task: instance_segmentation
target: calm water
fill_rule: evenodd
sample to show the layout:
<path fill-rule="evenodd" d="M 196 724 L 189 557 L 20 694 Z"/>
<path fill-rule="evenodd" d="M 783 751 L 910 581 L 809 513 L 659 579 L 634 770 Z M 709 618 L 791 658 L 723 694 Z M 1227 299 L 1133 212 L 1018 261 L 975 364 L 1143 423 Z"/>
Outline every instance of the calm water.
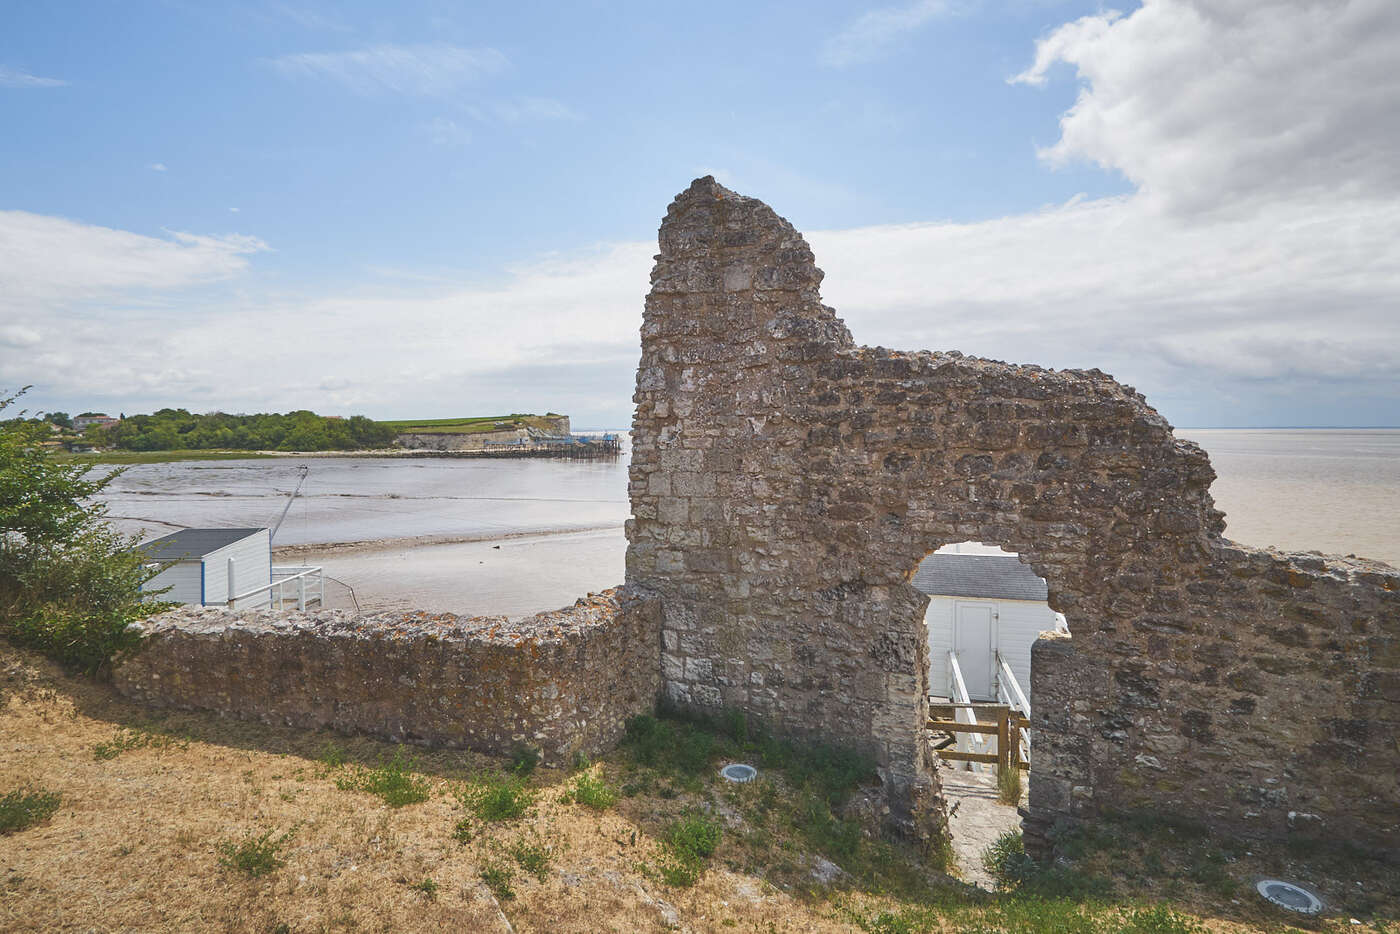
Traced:
<path fill-rule="evenodd" d="M 322 564 L 329 574 L 351 586 L 361 606 L 515 615 L 562 607 L 578 596 L 622 582 L 625 542 L 621 527 L 628 514 L 626 454 L 614 462 L 384 458 L 314 458 L 305 460 L 310 472 L 274 544 L 302 546 L 299 554 L 278 561 Z M 1177 432 L 1207 449 L 1219 476 L 1212 489 L 1218 506 L 1227 513 L 1227 535 L 1246 544 L 1358 554 L 1400 564 L 1400 430 L 1257 430 L 1190 429 Z M 135 465 L 113 483 L 107 497 L 112 515 L 124 529 L 158 535 L 186 526 L 272 526 L 298 477 L 297 459 Z M 349 591 L 341 589 L 336 601 L 349 605 Z"/>

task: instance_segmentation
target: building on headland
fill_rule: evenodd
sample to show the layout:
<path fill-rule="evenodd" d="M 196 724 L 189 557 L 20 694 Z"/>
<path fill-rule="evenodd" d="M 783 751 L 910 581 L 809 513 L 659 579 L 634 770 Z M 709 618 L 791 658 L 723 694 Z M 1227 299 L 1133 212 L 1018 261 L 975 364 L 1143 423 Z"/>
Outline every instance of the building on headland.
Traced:
<path fill-rule="evenodd" d="M 95 426 L 104 428 L 114 426 L 120 423 L 120 419 L 101 413 L 79 415 L 72 419 L 74 431 L 83 432 L 88 428 Z"/>

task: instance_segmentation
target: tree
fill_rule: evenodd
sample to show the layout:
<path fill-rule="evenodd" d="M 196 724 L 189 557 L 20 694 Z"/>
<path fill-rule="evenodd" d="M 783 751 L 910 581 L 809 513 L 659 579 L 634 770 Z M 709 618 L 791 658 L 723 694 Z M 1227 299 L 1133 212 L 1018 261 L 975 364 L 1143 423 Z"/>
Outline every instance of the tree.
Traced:
<path fill-rule="evenodd" d="M 119 472 L 94 475 L 92 465 L 68 465 L 52 459 L 37 443 L 43 439 L 42 426 L 16 419 L 0 423 L 0 631 L 13 641 L 41 650 L 66 664 L 95 675 L 106 668 L 117 653 L 135 646 L 141 636 L 129 625 L 159 606 L 143 602 L 142 586 L 155 572 L 144 566 L 134 538 L 120 535 L 105 520 L 105 506 L 94 500 Z M 25 390 L 0 399 L 0 412 L 12 405 Z"/>
<path fill-rule="evenodd" d="M 46 420 L 51 423 L 62 428 L 72 429 L 72 422 L 71 418 L 67 413 L 59 411 L 47 413 Z"/>

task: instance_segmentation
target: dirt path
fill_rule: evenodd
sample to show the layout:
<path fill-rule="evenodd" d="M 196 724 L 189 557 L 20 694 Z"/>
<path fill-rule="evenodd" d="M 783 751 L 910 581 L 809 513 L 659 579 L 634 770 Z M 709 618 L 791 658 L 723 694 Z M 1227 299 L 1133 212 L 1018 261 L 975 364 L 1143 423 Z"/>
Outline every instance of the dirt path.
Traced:
<path fill-rule="evenodd" d="M 994 882 L 983 868 L 981 854 L 1003 833 L 1020 828 L 1020 819 L 1016 808 L 999 803 L 996 781 L 993 775 L 941 768 L 939 774 L 951 814 L 950 819 L 953 846 L 961 879 L 989 890 L 994 889 Z"/>

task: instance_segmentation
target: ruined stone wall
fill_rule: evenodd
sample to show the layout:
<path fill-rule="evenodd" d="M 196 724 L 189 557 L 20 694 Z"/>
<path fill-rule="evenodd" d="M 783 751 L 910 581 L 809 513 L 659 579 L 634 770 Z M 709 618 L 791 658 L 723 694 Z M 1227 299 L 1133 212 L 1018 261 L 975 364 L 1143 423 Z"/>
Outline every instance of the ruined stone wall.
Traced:
<path fill-rule="evenodd" d="M 1073 640 L 1036 647 L 1032 674 L 1035 709 L 1031 832 L 1057 821 L 1133 806 L 1181 810 L 1246 833 L 1276 837 L 1301 828 L 1400 851 L 1400 747 L 1400 572 L 1375 562 L 1244 549 L 1223 538 L 1224 518 L 1208 495 L 1213 473 L 1204 451 L 1184 440 L 1134 390 L 1097 371 L 1057 371 L 941 353 L 859 348 L 817 292 L 822 276 L 803 237 L 764 204 L 732 193 L 706 177 L 678 196 L 665 217 L 642 329 L 631 465 L 628 580 L 657 592 L 663 601 L 662 662 L 665 694 L 680 705 L 740 708 L 782 731 L 865 748 L 881 761 L 896 817 L 916 818 L 939 798 L 925 741 L 927 649 L 922 596 L 908 582 L 921 559 L 942 544 L 975 539 L 1017 551 L 1049 585 L 1051 605 L 1067 616 Z"/>
<path fill-rule="evenodd" d="M 498 618 L 464 618 L 446 614 L 384 614 L 356 617 L 341 611 L 281 613 L 188 606 L 147 620 L 148 637 L 139 651 L 116 666 L 113 683 L 122 694 L 146 704 L 213 711 L 238 717 L 309 728 L 326 727 L 402 741 L 505 754 L 520 744 L 538 748 L 549 763 L 565 763 L 578 751 L 591 755 L 615 745 L 629 716 L 652 711 L 658 694 L 659 607 L 655 599 L 620 588 L 579 600 L 573 607 L 514 621 Z"/>

